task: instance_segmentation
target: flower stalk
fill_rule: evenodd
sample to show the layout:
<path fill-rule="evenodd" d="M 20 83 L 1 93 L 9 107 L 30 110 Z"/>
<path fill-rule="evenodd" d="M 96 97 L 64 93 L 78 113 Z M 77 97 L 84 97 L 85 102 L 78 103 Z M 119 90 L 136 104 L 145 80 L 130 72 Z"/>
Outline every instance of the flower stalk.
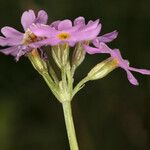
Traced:
<path fill-rule="evenodd" d="M 76 136 L 74 125 L 72 114 L 71 103 L 70 101 L 65 101 L 61 104 L 63 105 L 63 109 L 65 121 L 67 131 L 69 143 L 70 145 L 70 149 L 73 150 L 79 150 Z"/>

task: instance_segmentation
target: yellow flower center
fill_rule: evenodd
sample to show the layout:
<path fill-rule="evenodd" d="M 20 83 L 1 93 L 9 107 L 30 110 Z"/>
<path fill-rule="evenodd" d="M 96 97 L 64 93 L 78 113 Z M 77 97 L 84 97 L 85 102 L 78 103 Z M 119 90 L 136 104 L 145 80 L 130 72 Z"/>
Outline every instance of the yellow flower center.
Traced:
<path fill-rule="evenodd" d="M 114 58 L 112 62 L 113 65 L 118 66 L 119 64 L 119 60 L 115 58 Z"/>
<path fill-rule="evenodd" d="M 57 35 L 57 37 L 61 40 L 65 40 L 70 38 L 70 34 L 66 33 L 67 32 L 63 32 Z"/>

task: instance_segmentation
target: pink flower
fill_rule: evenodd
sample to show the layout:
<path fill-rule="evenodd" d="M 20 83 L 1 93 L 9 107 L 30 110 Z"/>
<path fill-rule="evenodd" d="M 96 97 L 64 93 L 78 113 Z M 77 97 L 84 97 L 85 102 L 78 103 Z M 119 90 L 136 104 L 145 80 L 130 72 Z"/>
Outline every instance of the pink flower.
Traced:
<path fill-rule="evenodd" d="M 29 10 L 24 12 L 21 18 L 21 23 L 24 29 L 25 33 L 22 33 L 11 27 L 6 26 L 1 29 L 1 33 L 5 36 L 4 37 L 0 36 L 0 46 L 11 46 L 8 48 L 2 49 L 0 52 L 1 52 L 7 55 L 11 55 L 14 56 L 17 61 L 18 61 L 21 56 L 26 54 L 26 53 L 30 52 L 32 48 L 29 44 L 36 41 L 37 39 L 37 38 L 29 29 L 30 25 L 34 23 L 36 24 L 38 23 L 42 24 L 46 24 L 48 19 L 48 16 L 46 12 L 42 10 L 38 12 L 37 18 L 33 10 Z"/>
<path fill-rule="evenodd" d="M 133 75 L 131 72 L 132 71 L 140 73 L 146 75 L 150 75 L 150 70 L 144 69 L 139 69 L 132 67 L 130 67 L 129 62 L 128 60 L 122 58 L 120 51 L 117 49 L 113 49 L 115 50 L 110 49 L 106 44 L 101 42 L 100 44 L 99 42 L 99 47 L 97 48 L 95 48 L 88 46 L 85 45 L 84 47 L 87 52 L 87 53 L 91 54 L 102 53 L 110 54 L 113 59 L 115 63 L 114 65 L 115 65 L 125 70 L 127 74 L 127 77 L 131 84 L 136 85 L 138 85 L 139 84 L 137 80 Z"/>
<path fill-rule="evenodd" d="M 53 46 L 59 44 L 66 43 L 70 45 L 70 46 L 74 46 L 77 42 L 88 41 L 95 39 L 99 33 L 101 29 L 101 24 L 99 24 L 99 20 L 94 21 L 90 21 L 86 26 L 84 23 L 85 22 L 80 22 L 74 21 L 74 26 L 71 21 L 66 19 L 66 20 L 61 21 L 57 21 L 51 24 L 50 26 L 46 25 L 32 25 L 30 28 L 33 33 L 37 36 L 41 37 L 45 37 L 45 39 L 41 41 L 34 44 L 36 46 L 51 45 Z"/>

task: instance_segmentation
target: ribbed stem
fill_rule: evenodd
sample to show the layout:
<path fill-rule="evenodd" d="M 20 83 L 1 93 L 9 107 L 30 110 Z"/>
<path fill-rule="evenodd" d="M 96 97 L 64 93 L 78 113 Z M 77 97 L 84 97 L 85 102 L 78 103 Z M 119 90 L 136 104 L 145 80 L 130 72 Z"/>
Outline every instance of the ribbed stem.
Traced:
<path fill-rule="evenodd" d="M 55 83 L 53 81 L 49 75 L 50 74 L 44 73 L 40 75 L 44 76 L 43 77 L 48 86 L 57 99 L 60 100 L 59 97 L 58 92 L 58 88 L 57 88 Z"/>
<path fill-rule="evenodd" d="M 79 150 L 77 141 L 76 136 L 74 125 L 73 120 L 71 107 L 71 103 L 70 101 L 66 101 L 62 103 L 63 107 L 63 109 L 65 121 L 67 132 L 70 146 L 70 150 Z"/>

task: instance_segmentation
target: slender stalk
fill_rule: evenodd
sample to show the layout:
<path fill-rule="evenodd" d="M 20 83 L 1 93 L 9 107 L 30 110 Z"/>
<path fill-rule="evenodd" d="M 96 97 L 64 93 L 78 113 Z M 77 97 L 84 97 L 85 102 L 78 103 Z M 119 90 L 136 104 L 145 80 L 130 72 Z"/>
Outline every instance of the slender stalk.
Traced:
<path fill-rule="evenodd" d="M 73 91 L 73 93 L 72 97 L 81 89 L 82 89 L 85 83 L 89 81 L 88 77 L 86 77 L 82 79 L 75 87 Z"/>
<path fill-rule="evenodd" d="M 70 150 L 79 150 L 77 141 L 76 136 L 74 125 L 73 120 L 71 106 L 71 102 L 69 101 L 65 101 L 61 104 L 63 105 L 63 109 L 65 121 L 67 131 L 69 143 L 70 145 Z"/>
<path fill-rule="evenodd" d="M 49 73 L 53 79 L 56 84 L 60 83 L 59 82 L 59 80 L 55 71 L 50 63 L 48 61 L 47 65 L 48 63 L 48 69 Z"/>
<path fill-rule="evenodd" d="M 50 76 L 48 75 L 50 74 L 44 73 L 46 74 L 41 74 L 43 77 L 48 86 L 57 99 L 60 101 L 59 94 L 58 93 L 58 89 L 56 85 L 55 83 L 54 85 L 54 83 Z"/>

